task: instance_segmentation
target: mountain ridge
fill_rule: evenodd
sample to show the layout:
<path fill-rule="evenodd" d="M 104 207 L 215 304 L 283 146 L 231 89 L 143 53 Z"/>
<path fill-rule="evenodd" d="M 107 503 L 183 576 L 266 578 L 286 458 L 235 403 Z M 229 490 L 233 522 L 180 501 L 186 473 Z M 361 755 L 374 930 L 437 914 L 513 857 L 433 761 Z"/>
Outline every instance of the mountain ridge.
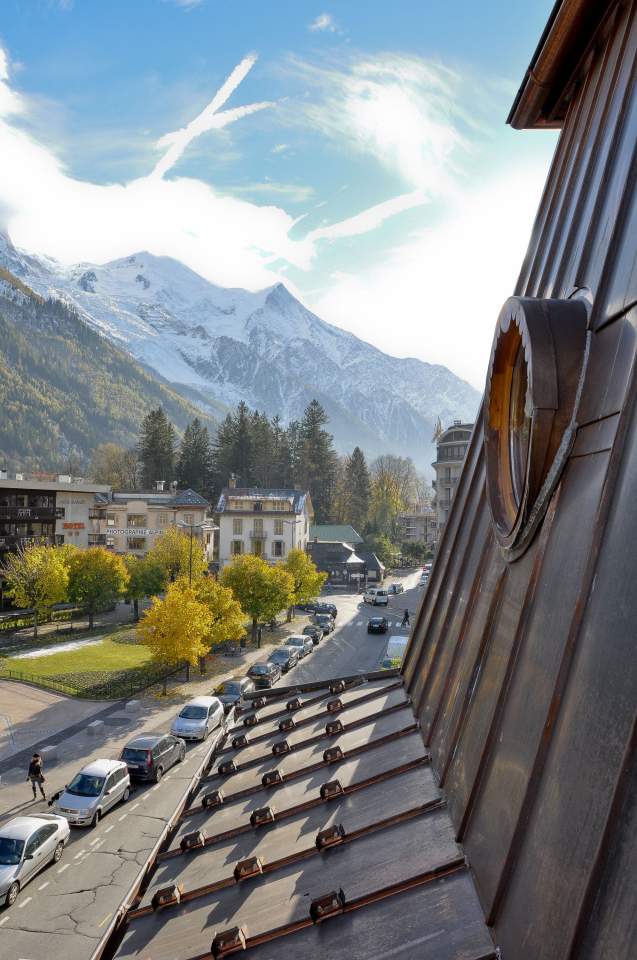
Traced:
<path fill-rule="evenodd" d="M 307 308 L 280 282 L 256 292 L 216 286 L 179 261 L 142 251 L 101 265 L 84 262 L 66 267 L 49 258 L 20 252 L 6 235 L 0 238 L 0 262 L 40 294 L 70 303 L 82 319 L 190 399 L 218 413 L 244 399 L 250 407 L 281 416 L 284 423 L 299 417 L 309 400 L 315 397 L 325 405 L 338 448 L 344 453 L 358 443 L 371 457 L 383 451 L 412 456 L 420 467 L 428 468 L 434 451 L 431 439 L 437 418 L 472 420 L 479 404 L 479 393 L 443 366 L 430 364 L 413 357 L 397 358 L 323 320 Z"/>

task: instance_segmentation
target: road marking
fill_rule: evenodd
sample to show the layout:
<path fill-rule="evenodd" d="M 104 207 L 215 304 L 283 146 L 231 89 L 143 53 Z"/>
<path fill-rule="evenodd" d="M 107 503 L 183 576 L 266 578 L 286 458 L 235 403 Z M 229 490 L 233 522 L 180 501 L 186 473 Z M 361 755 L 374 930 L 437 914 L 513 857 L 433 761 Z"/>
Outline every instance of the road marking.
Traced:
<path fill-rule="evenodd" d="M 5 916 L 4 918 L 0 920 L 0 926 L 1 926 L 7 922 L 10 918 L 9 916 Z"/>
<path fill-rule="evenodd" d="M 112 831 L 114 825 L 111 824 L 111 825 L 106 828 L 104 832 L 106 834 L 107 834 L 111 831 Z"/>
<path fill-rule="evenodd" d="M 156 791 L 160 788 L 161 784 L 157 784 L 157 785 L 152 788 L 151 787 L 152 792 Z"/>
<path fill-rule="evenodd" d="M 138 802 L 130 808 L 132 812 L 140 806 L 140 803 Z"/>
<path fill-rule="evenodd" d="M 60 874 L 62 873 L 69 868 L 70 864 L 66 864 L 62 866 L 62 867 L 58 869 L 57 873 Z"/>
<path fill-rule="evenodd" d="M 105 840 L 103 838 L 101 839 L 100 839 L 94 849 L 94 853 L 96 851 L 104 844 Z"/>
<path fill-rule="evenodd" d="M 127 816 L 127 814 L 123 814 L 118 818 L 118 822 L 122 822 Z"/>
<path fill-rule="evenodd" d="M 110 917 L 112 917 L 112 913 L 108 913 L 98 925 L 98 928 L 100 928 L 107 922 Z"/>
<path fill-rule="evenodd" d="M 86 851 L 85 849 L 82 849 L 75 855 L 73 859 L 76 860 L 83 855 Z"/>
<path fill-rule="evenodd" d="M 50 883 L 50 881 L 47 881 L 41 885 L 37 888 L 39 892 L 40 891 L 44 890 Z"/>
<path fill-rule="evenodd" d="M 18 909 L 23 909 L 26 905 L 32 901 L 32 897 L 28 897 L 23 900 L 17 905 Z"/>
<path fill-rule="evenodd" d="M 93 840 L 91 840 L 89 845 L 92 846 L 93 846 L 101 841 L 99 840 L 101 839 L 97 838 Z"/>

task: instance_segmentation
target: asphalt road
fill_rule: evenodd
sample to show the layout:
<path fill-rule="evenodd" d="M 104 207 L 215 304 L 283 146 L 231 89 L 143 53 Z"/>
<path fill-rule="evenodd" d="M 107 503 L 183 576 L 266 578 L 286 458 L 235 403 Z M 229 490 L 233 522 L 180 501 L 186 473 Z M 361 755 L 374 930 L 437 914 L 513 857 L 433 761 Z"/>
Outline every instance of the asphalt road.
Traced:
<path fill-rule="evenodd" d="M 92 954 L 166 825 L 190 786 L 191 780 L 213 749 L 212 737 L 205 745 L 190 746 L 185 763 L 173 767 L 159 785 L 138 786 L 127 803 L 113 808 L 96 829 L 74 829 L 60 864 L 48 867 L 21 892 L 16 904 L 8 909 L 0 908 L 0 955 L 3 960 L 39 960 L 43 957 L 88 960 Z M 363 604 L 361 595 L 344 595 L 336 591 L 329 597 L 339 610 L 336 630 L 282 678 L 282 685 L 378 670 L 390 635 L 409 633 L 399 625 L 406 607 L 413 619 L 423 591 L 417 587 L 418 574 L 399 578 L 406 588 L 406 592 L 391 598 L 388 609 Z M 64 782 L 96 753 L 79 735 L 66 742 L 67 761 L 56 768 L 56 778 Z M 112 741 L 107 755 L 116 755 L 117 748 L 144 726 L 157 729 L 167 728 L 168 723 L 159 723 L 159 716 L 130 723 L 121 706 L 114 705 L 111 722 L 116 724 L 120 713 L 122 732 Z M 391 625 L 387 635 L 367 634 L 367 620 L 374 615 L 386 615 Z M 15 815 L 50 811 L 43 802 L 27 803 L 3 814 Z"/>

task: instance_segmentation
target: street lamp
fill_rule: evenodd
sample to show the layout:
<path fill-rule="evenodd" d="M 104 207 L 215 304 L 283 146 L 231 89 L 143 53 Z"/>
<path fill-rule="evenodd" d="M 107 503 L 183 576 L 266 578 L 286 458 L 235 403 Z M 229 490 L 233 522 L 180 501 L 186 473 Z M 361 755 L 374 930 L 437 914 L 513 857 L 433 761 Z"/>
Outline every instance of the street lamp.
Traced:
<path fill-rule="evenodd" d="M 193 533 L 194 529 L 202 530 L 209 529 L 211 525 L 205 520 L 200 522 L 190 524 L 180 521 L 176 525 L 183 528 L 188 528 L 190 532 L 189 567 L 189 585 L 192 585 L 192 561 L 193 539 Z"/>

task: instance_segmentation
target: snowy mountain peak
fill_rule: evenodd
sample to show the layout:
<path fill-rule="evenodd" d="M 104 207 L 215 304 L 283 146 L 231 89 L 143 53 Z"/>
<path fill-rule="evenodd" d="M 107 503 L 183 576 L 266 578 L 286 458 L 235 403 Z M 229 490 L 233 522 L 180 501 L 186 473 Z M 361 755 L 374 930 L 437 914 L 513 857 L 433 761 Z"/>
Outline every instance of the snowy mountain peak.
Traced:
<path fill-rule="evenodd" d="M 338 446 L 347 451 L 358 443 L 371 455 L 384 451 L 411 455 L 422 467 L 430 463 L 432 450 L 430 439 L 438 415 L 444 423 L 459 418 L 471 422 L 478 407 L 478 392 L 445 368 L 410 359 L 395 358 L 320 319 L 300 303 L 281 282 L 257 292 L 215 286 L 180 262 L 143 251 L 100 265 L 85 263 L 65 267 L 48 258 L 32 256 L 16 249 L 7 235 L 0 234 L 0 263 L 43 296 L 59 298 L 74 305 L 82 319 L 206 407 L 232 406 L 243 399 L 251 406 L 288 420 L 298 418 L 309 401 L 316 396 L 327 409 Z"/>

